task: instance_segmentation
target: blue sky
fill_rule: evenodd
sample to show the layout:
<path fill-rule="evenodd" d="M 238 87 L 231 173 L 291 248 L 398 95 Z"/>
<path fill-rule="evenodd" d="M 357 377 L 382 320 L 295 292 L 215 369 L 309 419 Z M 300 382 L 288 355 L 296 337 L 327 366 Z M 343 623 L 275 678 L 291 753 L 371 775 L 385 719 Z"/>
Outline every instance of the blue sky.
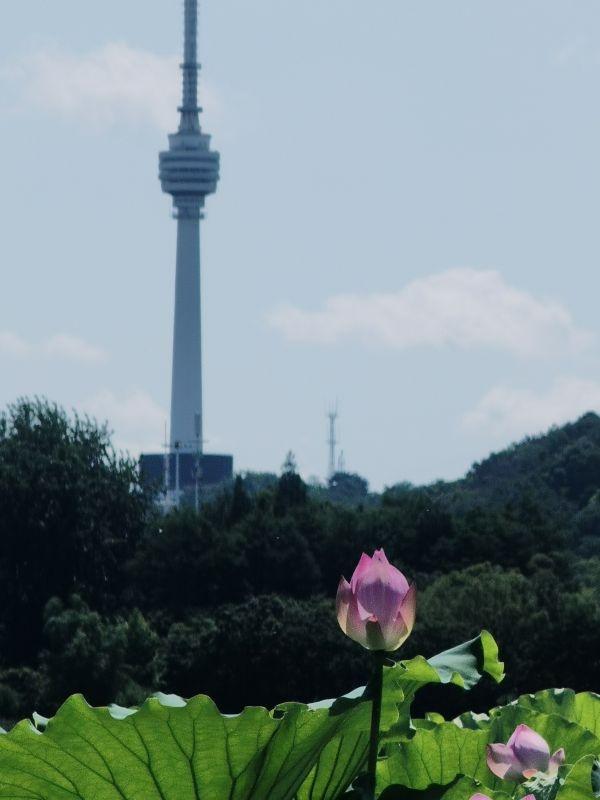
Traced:
<path fill-rule="evenodd" d="M 303 474 L 324 476 L 327 464 L 325 411 L 338 397 L 341 439 L 348 469 L 365 474 L 376 488 L 402 480 L 419 482 L 458 476 L 493 449 L 600 406 L 600 354 L 598 338 L 600 170 L 600 4 L 591 1 L 522 0 L 518 2 L 358 0 L 201 0 L 203 125 L 222 155 L 222 179 L 216 196 L 209 198 L 203 232 L 205 427 L 209 451 L 234 453 L 238 469 L 278 470 L 288 449 L 293 449 Z M 34 393 L 109 420 L 120 447 L 156 449 L 163 439 L 169 399 L 175 225 L 157 179 L 157 154 L 176 125 L 182 16 L 180 0 L 83 3 L 78 0 L 33 0 L 5 7 L 0 28 L 1 233 L 0 240 L 0 405 Z"/>

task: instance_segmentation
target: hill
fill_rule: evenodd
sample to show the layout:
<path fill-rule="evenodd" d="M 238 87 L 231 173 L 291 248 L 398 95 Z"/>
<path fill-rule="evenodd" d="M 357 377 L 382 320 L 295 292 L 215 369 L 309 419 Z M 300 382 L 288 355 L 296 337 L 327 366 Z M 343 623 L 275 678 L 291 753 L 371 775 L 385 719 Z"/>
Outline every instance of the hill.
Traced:
<path fill-rule="evenodd" d="M 492 454 L 482 462 L 474 465 L 464 480 L 458 483 L 461 490 L 477 494 L 479 498 L 493 503 L 507 502 L 524 493 L 532 493 L 551 501 L 555 507 L 573 511 L 584 507 L 600 486 L 600 417 L 591 411 L 573 423 L 551 429 L 544 435 L 528 438 L 499 453 Z"/>

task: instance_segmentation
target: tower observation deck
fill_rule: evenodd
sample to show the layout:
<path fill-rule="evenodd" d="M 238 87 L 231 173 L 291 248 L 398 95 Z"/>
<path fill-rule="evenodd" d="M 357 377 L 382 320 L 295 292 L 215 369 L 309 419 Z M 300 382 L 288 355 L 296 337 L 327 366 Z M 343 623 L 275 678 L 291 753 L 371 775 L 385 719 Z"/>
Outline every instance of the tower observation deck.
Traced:
<path fill-rule="evenodd" d="M 188 481 L 195 475 L 196 484 L 200 473 L 204 482 L 218 482 L 232 475 L 232 460 L 230 456 L 204 456 L 202 378 L 201 287 L 200 276 L 200 227 L 206 197 L 216 191 L 219 175 L 220 155 L 210 147 L 210 136 L 203 132 L 200 125 L 201 108 L 198 104 L 198 79 L 200 67 L 197 52 L 198 26 L 198 0 L 184 0 L 185 22 L 184 58 L 181 67 L 183 75 L 182 103 L 179 108 L 180 120 L 177 132 L 169 135 L 169 148 L 159 155 L 159 176 L 163 191 L 172 196 L 177 229 L 177 241 L 170 428 L 167 445 L 168 456 L 141 456 L 142 472 L 155 479 L 160 471 L 158 459 L 164 462 L 166 490 L 173 489 L 175 477 Z"/>

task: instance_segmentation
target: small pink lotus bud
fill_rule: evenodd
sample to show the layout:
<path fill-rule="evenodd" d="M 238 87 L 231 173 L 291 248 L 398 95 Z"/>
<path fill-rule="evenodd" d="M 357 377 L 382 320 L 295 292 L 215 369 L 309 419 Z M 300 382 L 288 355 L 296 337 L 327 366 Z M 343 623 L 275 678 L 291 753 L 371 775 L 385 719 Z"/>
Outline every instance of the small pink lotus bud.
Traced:
<path fill-rule="evenodd" d="M 506 744 L 492 744 L 487 747 L 487 764 L 491 771 L 501 779 L 517 781 L 530 778 L 539 773 L 543 773 L 549 777 L 554 777 L 565 760 L 565 753 L 562 748 L 558 750 L 551 756 L 548 744 L 540 735 L 524 724 L 519 724 Z"/>
<path fill-rule="evenodd" d="M 338 621 L 344 633 L 367 649 L 379 651 L 396 651 L 411 633 L 414 625 L 416 608 L 416 590 L 414 585 L 410 586 L 402 573 L 388 562 L 383 549 L 375 551 L 372 558 L 363 553 L 349 584 L 342 576 L 337 592 L 336 605 Z"/>
<path fill-rule="evenodd" d="M 470 800 L 492 800 L 488 796 L 480 793 L 477 793 L 471 796 Z M 537 800 L 532 793 L 522 798 L 522 800 Z"/>

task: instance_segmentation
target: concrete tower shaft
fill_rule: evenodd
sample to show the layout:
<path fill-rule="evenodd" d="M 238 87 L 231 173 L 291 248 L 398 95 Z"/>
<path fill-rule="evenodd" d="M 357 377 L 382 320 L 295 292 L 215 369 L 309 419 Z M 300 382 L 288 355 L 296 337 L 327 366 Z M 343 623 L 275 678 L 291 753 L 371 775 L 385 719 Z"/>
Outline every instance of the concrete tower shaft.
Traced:
<path fill-rule="evenodd" d="M 169 136 L 169 149 L 159 154 L 159 175 L 163 191 L 173 196 L 174 214 L 178 222 L 172 383 L 170 441 L 171 447 L 182 452 L 201 452 L 203 440 L 201 327 L 200 270 L 200 222 L 206 196 L 216 191 L 219 175 L 220 158 L 218 153 L 210 149 L 210 137 L 201 131 L 197 93 L 199 65 L 197 61 L 197 34 L 198 0 L 185 0 L 185 41 L 183 67 L 183 102 L 179 109 L 181 117 L 178 132 Z"/>

